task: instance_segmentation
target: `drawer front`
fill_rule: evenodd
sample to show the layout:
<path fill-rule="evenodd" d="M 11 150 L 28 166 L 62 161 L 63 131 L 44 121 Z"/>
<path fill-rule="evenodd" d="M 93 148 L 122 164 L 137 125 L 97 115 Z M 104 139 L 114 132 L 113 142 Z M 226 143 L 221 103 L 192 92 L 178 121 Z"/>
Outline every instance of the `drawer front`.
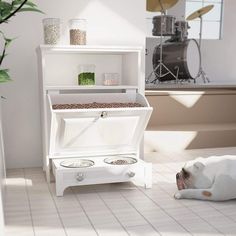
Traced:
<path fill-rule="evenodd" d="M 116 169 L 116 166 L 112 168 L 100 168 L 82 169 L 70 170 L 64 169 L 56 170 L 56 176 L 60 176 L 60 181 L 64 181 L 62 182 L 66 185 L 76 186 L 79 185 L 100 184 L 102 183 L 123 182 L 130 181 L 133 177 L 137 177 L 138 174 L 139 176 L 142 172 L 143 167 L 139 164 L 135 165 L 122 167 L 118 166 Z"/>

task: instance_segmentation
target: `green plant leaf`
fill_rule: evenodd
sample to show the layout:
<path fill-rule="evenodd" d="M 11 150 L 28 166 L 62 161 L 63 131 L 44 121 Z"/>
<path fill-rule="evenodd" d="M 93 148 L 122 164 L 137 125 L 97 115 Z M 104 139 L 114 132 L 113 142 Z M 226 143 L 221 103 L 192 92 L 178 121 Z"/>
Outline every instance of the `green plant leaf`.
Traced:
<path fill-rule="evenodd" d="M 45 13 L 40 10 L 36 8 L 24 7 L 25 8 L 21 8 L 18 12 L 31 12 L 29 11 L 42 13 L 44 14 Z"/>
<path fill-rule="evenodd" d="M 5 41 L 5 47 L 8 47 L 10 44 L 15 38 L 13 38 L 11 39 L 6 37 L 2 31 L 0 31 L 0 35 L 1 33 Z"/>
<path fill-rule="evenodd" d="M 0 1 L 0 14 L 2 18 L 3 18 L 9 15 L 12 11 L 12 5 L 9 3 L 4 1 Z"/>
<path fill-rule="evenodd" d="M 5 38 L 6 46 L 7 47 L 9 47 L 10 44 L 14 39 Z"/>
<path fill-rule="evenodd" d="M 2 11 L 6 9 L 11 9 L 12 7 L 13 6 L 9 3 L 5 1 L 0 1 L 0 10 Z"/>
<path fill-rule="evenodd" d="M 11 79 L 8 73 L 8 69 L 2 69 L 4 70 L 0 70 L 0 83 L 2 83 L 6 82 L 11 81 Z"/>
<path fill-rule="evenodd" d="M 4 23 L 8 23 L 9 19 L 17 13 L 20 12 L 30 12 L 28 11 L 42 13 L 44 14 L 44 12 L 43 12 L 37 8 L 37 5 L 30 0 L 12 0 L 11 4 L 8 3 L 8 2 L 0 0 L 0 24 Z"/>
<path fill-rule="evenodd" d="M 32 7 L 37 7 L 37 5 L 31 1 L 28 0 L 24 5 L 26 5 Z M 12 0 L 12 5 L 18 5 L 22 4 L 24 0 L 14 0 L 13 2 Z"/>
<path fill-rule="evenodd" d="M 8 54 L 5 54 L 0 56 L 0 61 L 3 61 L 4 58 L 8 56 Z"/>

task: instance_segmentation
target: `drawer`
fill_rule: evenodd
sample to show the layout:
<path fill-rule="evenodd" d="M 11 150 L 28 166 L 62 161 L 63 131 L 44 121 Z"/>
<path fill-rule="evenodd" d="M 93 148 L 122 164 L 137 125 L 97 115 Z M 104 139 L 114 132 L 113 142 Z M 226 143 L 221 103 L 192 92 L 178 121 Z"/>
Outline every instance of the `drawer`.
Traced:
<path fill-rule="evenodd" d="M 151 164 L 146 163 L 138 158 L 136 163 L 128 165 L 114 165 L 108 164 L 104 162 L 104 158 L 100 157 L 90 157 L 89 160 L 93 161 L 94 165 L 90 167 L 84 168 L 70 168 L 61 166 L 62 162 L 75 159 L 75 160 L 78 158 L 64 159 L 52 159 L 53 167 L 53 172 L 55 176 L 56 182 L 57 191 L 64 189 L 69 186 L 78 186 L 96 184 L 112 183 L 121 182 L 127 182 L 135 180 L 144 181 L 145 177 L 144 177 L 146 173 L 145 168 L 149 164 L 149 176 L 152 172 L 151 168 Z"/>

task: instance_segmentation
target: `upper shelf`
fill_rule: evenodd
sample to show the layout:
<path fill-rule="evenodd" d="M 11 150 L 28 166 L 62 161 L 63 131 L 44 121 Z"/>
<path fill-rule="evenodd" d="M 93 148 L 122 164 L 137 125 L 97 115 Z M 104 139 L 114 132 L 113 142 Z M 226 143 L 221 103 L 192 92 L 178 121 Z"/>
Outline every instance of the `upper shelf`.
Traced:
<path fill-rule="evenodd" d="M 37 49 L 41 68 L 40 75 L 43 82 L 43 89 L 46 90 L 102 90 L 127 90 L 127 88 L 134 89 L 143 89 L 144 75 L 141 61 L 142 59 L 142 47 L 122 46 L 103 46 L 81 45 L 83 46 L 59 45 L 52 46 L 50 45 L 40 45 Z M 78 86 L 78 75 L 80 72 L 79 65 L 94 65 L 95 69 L 95 76 L 96 86 Z M 115 73 L 119 74 L 119 80 L 120 86 L 103 86 L 104 74 L 107 73 Z"/>
<path fill-rule="evenodd" d="M 140 47 L 136 46 L 137 47 L 129 46 L 105 46 L 87 45 L 40 45 L 37 50 L 39 50 L 45 53 L 76 53 L 80 52 L 87 53 L 96 53 L 103 54 L 101 53 L 112 54 L 125 54 L 134 52 L 138 53 L 144 48 Z"/>

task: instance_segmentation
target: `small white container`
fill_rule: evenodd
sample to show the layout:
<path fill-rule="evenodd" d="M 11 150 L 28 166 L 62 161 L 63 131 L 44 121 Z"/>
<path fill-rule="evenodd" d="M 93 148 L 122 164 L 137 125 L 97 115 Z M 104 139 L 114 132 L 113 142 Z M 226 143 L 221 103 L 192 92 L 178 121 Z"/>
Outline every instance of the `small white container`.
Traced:
<path fill-rule="evenodd" d="M 114 86 L 119 85 L 120 81 L 120 80 L 119 76 L 120 77 L 118 73 L 104 73 L 103 84 L 103 85 L 110 86 Z"/>
<path fill-rule="evenodd" d="M 61 22 L 59 18 L 46 18 L 44 19 L 43 19 L 44 37 L 44 43 L 47 44 L 52 45 L 59 44 L 60 40 L 61 32 Z"/>

